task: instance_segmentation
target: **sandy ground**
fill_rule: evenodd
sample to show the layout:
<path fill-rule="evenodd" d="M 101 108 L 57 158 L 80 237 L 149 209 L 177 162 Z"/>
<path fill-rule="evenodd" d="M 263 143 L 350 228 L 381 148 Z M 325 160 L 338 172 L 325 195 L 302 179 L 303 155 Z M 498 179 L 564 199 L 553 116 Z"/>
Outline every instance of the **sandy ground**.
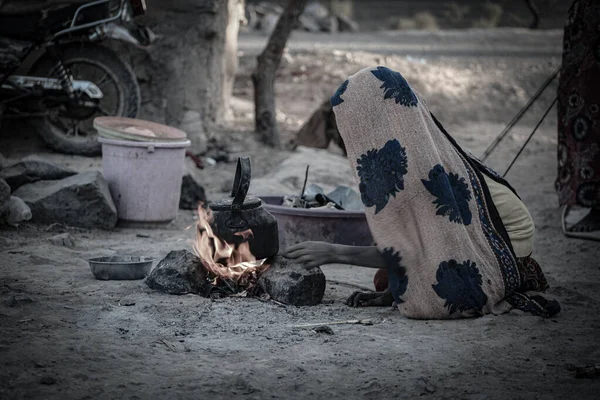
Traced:
<path fill-rule="evenodd" d="M 85 259 L 96 256 L 118 254 L 146 255 L 161 259 L 169 250 L 190 249 L 192 212 L 182 212 L 168 228 L 153 230 L 118 229 L 107 231 L 28 225 L 16 229 L 0 227 L 0 398 L 77 399 L 211 398 L 216 399 L 315 398 L 346 399 L 350 398 L 531 399 L 598 398 L 600 379 L 575 379 L 573 368 L 600 363 L 598 340 L 600 329 L 600 244 L 564 238 L 560 232 L 559 211 L 553 185 L 556 167 L 555 113 L 551 114 L 508 176 L 530 209 L 537 226 L 536 256 L 564 310 L 550 321 L 517 313 L 458 321 L 412 321 L 387 308 L 357 309 L 347 308 L 342 301 L 359 286 L 370 286 L 373 270 L 337 265 L 323 267 L 329 281 L 323 305 L 298 309 L 247 298 L 211 300 L 192 295 L 172 296 L 150 291 L 142 282 L 95 281 Z M 446 46 L 437 52 L 429 35 L 415 44 L 415 34 L 356 38 L 311 37 L 323 43 L 315 48 L 305 36 L 294 38 L 277 90 L 286 138 L 348 74 L 365 66 L 382 63 L 401 70 L 426 97 L 432 110 L 461 142 L 479 154 L 559 63 L 560 34 L 493 31 L 482 36 L 475 32 L 449 33 L 468 52 Z M 236 119 L 226 140 L 234 154 L 251 153 L 257 176 L 266 174 L 290 153 L 275 154 L 256 145 L 250 134 L 248 78 L 258 37 L 248 36 L 241 39 L 241 71 L 236 87 Z M 19 131 L 19 138 L 0 138 L 1 153 L 15 158 L 31 152 L 44 152 L 44 156 L 82 170 L 99 168 L 100 160 L 48 154 L 29 133 Z M 502 172 L 552 97 L 549 92 L 495 154 L 490 164 Z M 214 199 L 224 192 L 231 180 L 234 164 L 223 164 L 198 173 Z M 371 319 L 375 325 L 332 325 L 334 336 L 292 327 L 296 324 L 349 319 Z M 67 231 L 75 241 L 73 249 L 49 243 L 48 237 Z M 404 48 L 417 47 L 419 54 L 409 55 Z M 392 49 L 380 52 L 378 45 Z"/>

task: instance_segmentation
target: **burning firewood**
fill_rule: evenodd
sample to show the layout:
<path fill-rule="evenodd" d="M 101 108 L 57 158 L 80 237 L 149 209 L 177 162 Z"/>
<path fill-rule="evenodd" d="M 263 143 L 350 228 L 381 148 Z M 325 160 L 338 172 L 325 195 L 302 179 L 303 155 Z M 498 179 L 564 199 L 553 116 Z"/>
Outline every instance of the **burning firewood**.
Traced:
<path fill-rule="evenodd" d="M 211 226 L 212 218 L 212 213 L 210 209 L 204 209 L 201 205 L 198 209 L 198 216 L 196 236 L 193 248 L 194 253 L 198 258 L 212 279 L 214 285 L 222 284 L 239 288 L 247 288 L 256 283 L 259 274 L 269 267 L 265 259 L 257 260 L 250 250 L 249 240 L 253 234 L 251 230 L 247 230 L 236 233 L 242 240 L 239 244 L 231 244 L 215 235 Z"/>

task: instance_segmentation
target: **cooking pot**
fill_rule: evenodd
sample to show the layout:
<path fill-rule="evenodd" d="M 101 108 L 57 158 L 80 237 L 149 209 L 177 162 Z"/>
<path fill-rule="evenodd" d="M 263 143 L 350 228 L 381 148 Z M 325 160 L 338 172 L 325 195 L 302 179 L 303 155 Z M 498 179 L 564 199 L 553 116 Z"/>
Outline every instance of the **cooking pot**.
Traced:
<path fill-rule="evenodd" d="M 216 235 L 229 243 L 238 245 L 245 241 L 249 242 L 251 252 L 258 260 L 275 256 L 279 250 L 279 242 L 277 221 L 275 217 L 264 208 L 260 198 L 247 195 L 250 186 L 251 176 L 251 163 L 249 157 L 239 157 L 231 197 L 212 202 L 209 206 L 212 211 L 213 216 L 211 227 Z"/>

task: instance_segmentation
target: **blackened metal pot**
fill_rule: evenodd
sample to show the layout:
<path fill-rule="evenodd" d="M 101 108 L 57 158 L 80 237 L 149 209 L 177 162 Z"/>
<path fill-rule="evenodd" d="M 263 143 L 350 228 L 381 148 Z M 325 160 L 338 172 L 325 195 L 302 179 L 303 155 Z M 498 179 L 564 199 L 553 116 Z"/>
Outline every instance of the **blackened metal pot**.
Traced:
<path fill-rule="evenodd" d="M 279 250 L 279 242 L 277 221 L 275 217 L 264 208 L 260 198 L 247 195 L 250 186 L 251 174 L 251 163 L 249 157 L 239 157 L 231 197 L 212 202 L 209 206 L 212 211 L 213 217 L 211 227 L 216 235 L 229 243 L 238 245 L 247 240 L 250 246 L 250 250 L 257 260 L 276 256 Z M 251 236 L 246 235 L 247 231 L 251 231 Z"/>

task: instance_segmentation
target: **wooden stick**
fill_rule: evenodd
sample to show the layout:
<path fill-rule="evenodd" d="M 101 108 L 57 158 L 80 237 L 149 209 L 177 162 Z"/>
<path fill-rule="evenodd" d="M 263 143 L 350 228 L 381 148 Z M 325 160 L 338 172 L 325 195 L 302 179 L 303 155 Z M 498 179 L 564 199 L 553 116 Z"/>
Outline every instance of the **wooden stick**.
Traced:
<path fill-rule="evenodd" d="M 366 320 L 350 320 L 338 321 L 319 323 L 312 323 L 308 324 L 294 325 L 293 328 L 307 328 L 320 326 L 325 325 L 340 325 L 345 324 L 364 325 L 366 326 L 373 325 L 372 321 L 368 319 L 364 319 Z"/>
<path fill-rule="evenodd" d="M 255 298 L 262 302 L 270 302 L 282 307 L 287 307 L 288 305 L 284 303 L 278 301 L 271 298 L 265 299 L 262 298 L 257 296 Z"/>
<path fill-rule="evenodd" d="M 302 189 L 300 196 L 300 199 L 303 199 L 304 197 L 306 187 L 308 179 L 309 169 L 310 165 L 307 165 L 305 175 L 305 177 Z"/>
<path fill-rule="evenodd" d="M 273 303 L 279 306 L 283 307 L 287 307 L 287 305 L 286 304 L 273 299 L 269 299 L 268 301 Z"/>
<path fill-rule="evenodd" d="M 334 284 L 350 287 L 358 288 L 367 292 L 374 292 L 374 290 L 366 286 L 361 285 L 348 282 L 341 281 L 332 279 L 327 279 L 327 282 Z"/>
<path fill-rule="evenodd" d="M 154 342 L 156 343 L 160 343 L 164 345 L 167 349 L 173 352 L 177 352 L 177 348 L 171 344 L 170 344 L 163 339 L 159 339 Z"/>

